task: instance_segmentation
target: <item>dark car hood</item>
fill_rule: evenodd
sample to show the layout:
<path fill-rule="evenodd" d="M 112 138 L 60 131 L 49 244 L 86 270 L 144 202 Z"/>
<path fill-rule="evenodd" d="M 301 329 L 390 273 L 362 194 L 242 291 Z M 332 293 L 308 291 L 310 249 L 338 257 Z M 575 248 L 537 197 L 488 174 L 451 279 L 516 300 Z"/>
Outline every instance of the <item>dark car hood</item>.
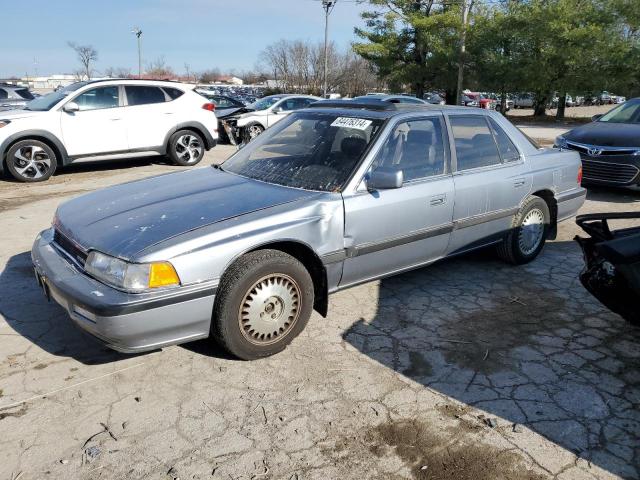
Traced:
<path fill-rule="evenodd" d="M 632 124 L 601 122 L 593 122 L 572 130 L 565 135 L 566 140 L 592 145 L 603 146 L 626 147 L 640 147 L 640 124 Z"/>
<path fill-rule="evenodd" d="M 78 197 L 62 204 L 57 211 L 57 228 L 77 243 L 87 249 L 94 249 L 122 258 L 129 259 L 145 248 L 172 237 L 191 230 L 262 209 L 318 195 L 318 193 L 273 185 L 230 174 L 211 167 L 160 176 L 107 188 Z"/>
<path fill-rule="evenodd" d="M 216 109 L 216 117 L 219 119 L 224 119 L 230 117 L 234 115 L 238 115 L 249 112 L 254 110 L 246 107 L 233 107 L 231 108 Z"/>

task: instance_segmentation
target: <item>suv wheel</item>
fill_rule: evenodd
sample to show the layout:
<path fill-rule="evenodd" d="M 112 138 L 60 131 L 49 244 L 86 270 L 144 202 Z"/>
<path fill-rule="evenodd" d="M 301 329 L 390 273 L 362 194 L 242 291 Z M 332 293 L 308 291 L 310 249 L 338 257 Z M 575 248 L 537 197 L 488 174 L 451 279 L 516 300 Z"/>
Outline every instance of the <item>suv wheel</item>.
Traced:
<path fill-rule="evenodd" d="M 169 144 L 169 156 L 172 162 L 181 166 L 191 166 L 195 165 L 201 161 L 204 155 L 204 142 L 201 136 L 193 131 L 189 130 L 179 130 L 170 137 Z"/>
<path fill-rule="evenodd" d="M 39 182 L 44 181 L 50 178 L 56 170 L 57 162 L 57 158 L 54 151 L 45 143 L 35 140 L 21 140 L 15 144 L 7 151 L 6 164 L 8 170 L 15 179 L 22 182 Z"/>
<path fill-rule="evenodd" d="M 501 244 L 497 245 L 497 252 L 502 259 L 513 264 L 525 264 L 536 258 L 543 249 L 550 228 L 550 212 L 547 204 L 542 198 L 533 196 L 528 198 L 514 217 L 510 231 Z"/>
<path fill-rule="evenodd" d="M 266 357 L 282 351 L 305 327 L 311 315 L 314 301 L 314 287 L 310 274 L 301 262 L 287 254 L 276 250 L 260 250 L 243 255 L 225 274 L 218 291 L 212 319 L 212 336 L 228 351 L 239 358 L 249 360 Z"/>

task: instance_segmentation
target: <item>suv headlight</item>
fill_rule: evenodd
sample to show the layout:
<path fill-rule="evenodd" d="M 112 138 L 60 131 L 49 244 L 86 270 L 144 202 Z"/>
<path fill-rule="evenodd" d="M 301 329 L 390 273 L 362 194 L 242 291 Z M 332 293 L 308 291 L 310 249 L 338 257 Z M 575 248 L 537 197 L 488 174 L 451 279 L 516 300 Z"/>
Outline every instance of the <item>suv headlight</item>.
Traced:
<path fill-rule="evenodd" d="M 173 266 L 168 262 L 158 262 L 138 264 L 129 262 L 95 251 L 91 251 L 88 256 L 85 265 L 86 272 L 101 281 L 116 288 L 134 292 L 138 292 L 161 287 L 176 286 L 180 284 L 179 278 Z"/>
<path fill-rule="evenodd" d="M 554 147 L 563 149 L 567 149 L 568 147 L 567 141 L 565 137 L 561 135 L 555 138 Z"/>

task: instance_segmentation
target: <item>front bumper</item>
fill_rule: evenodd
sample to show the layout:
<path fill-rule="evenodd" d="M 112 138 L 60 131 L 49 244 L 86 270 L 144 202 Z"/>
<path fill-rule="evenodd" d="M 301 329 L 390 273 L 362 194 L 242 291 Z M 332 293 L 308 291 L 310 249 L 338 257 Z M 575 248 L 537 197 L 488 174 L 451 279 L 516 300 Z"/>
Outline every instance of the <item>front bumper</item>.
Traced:
<path fill-rule="evenodd" d="M 132 353 L 151 350 L 166 346 L 208 337 L 216 290 L 216 286 L 210 283 L 155 292 L 136 294 L 126 293 L 107 286 L 88 276 L 69 260 L 53 241 L 53 229 L 42 231 L 35 240 L 31 254 L 37 280 L 48 296 L 64 308 L 76 325 L 117 351 Z"/>

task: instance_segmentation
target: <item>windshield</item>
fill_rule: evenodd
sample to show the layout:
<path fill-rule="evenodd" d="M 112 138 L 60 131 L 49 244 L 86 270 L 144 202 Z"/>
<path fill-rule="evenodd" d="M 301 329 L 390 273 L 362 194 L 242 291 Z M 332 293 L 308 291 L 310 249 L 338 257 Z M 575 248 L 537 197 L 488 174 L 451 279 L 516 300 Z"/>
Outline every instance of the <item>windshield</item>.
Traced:
<path fill-rule="evenodd" d="M 257 111 L 261 110 L 265 110 L 273 105 L 283 97 L 266 97 L 259 100 L 247 106 L 252 109 Z"/>
<path fill-rule="evenodd" d="M 314 112 L 297 112 L 283 120 L 254 140 L 223 164 L 223 169 L 228 172 L 270 183 L 309 190 L 334 192 L 340 190 L 358 164 L 363 155 L 380 130 L 383 121 L 379 119 L 344 117 L 334 114 Z"/>
<path fill-rule="evenodd" d="M 640 100 L 636 100 L 634 101 L 630 101 L 620 105 L 601 117 L 598 121 L 602 122 L 617 123 L 640 123 Z"/>
<path fill-rule="evenodd" d="M 27 103 L 24 109 L 26 110 L 39 111 L 48 111 L 55 105 L 68 95 L 71 92 L 60 90 L 57 92 L 53 92 L 45 95 L 41 97 L 35 99 Z"/>

